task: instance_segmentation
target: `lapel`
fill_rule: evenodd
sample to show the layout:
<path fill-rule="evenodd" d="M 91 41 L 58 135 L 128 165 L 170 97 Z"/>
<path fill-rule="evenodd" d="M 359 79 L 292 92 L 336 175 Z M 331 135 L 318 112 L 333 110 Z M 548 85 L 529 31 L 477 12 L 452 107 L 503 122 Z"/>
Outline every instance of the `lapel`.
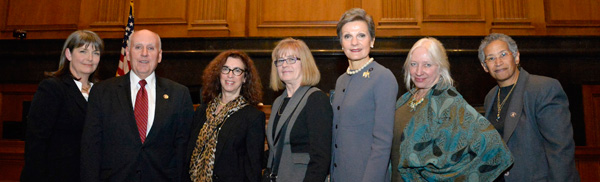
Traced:
<path fill-rule="evenodd" d="M 167 121 L 166 117 L 167 117 L 166 108 L 171 108 L 170 102 L 172 95 L 169 91 L 167 86 L 165 84 L 163 79 L 157 76 L 155 77 L 156 81 L 155 109 L 155 113 L 154 120 L 152 126 L 149 131 L 146 141 L 153 141 L 153 138 L 156 138 Z M 165 98 L 165 95 L 170 96 Z"/>
<path fill-rule="evenodd" d="M 118 101 L 124 108 L 122 112 L 125 112 L 125 114 L 127 118 L 125 118 L 126 124 L 131 129 L 129 129 L 131 133 L 133 133 L 136 139 L 134 139 L 140 143 L 141 143 L 141 139 L 140 139 L 135 118 L 132 104 L 130 80 L 130 76 L 131 72 L 130 72 L 124 76 L 119 77 L 116 79 L 121 79 L 118 83 L 117 95 Z"/>
<path fill-rule="evenodd" d="M 65 84 L 66 88 L 67 96 L 72 96 L 77 105 L 83 112 L 84 114 L 87 110 L 87 102 L 80 91 L 75 82 L 69 75 L 65 74 L 65 75 L 61 77 L 61 81 Z"/>
<path fill-rule="evenodd" d="M 529 76 L 528 72 L 521 68 L 519 68 L 520 72 L 516 87 L 511 98 L 506 115 L 501 117 L 505 117 L 504 130 L 504 141 L 507 143 L 514 132 L 520 120 L 522 114 L 524 103 L 524 98 L 525 88 L 527 84 Z M 514 112 L 516 114 L 510 114 Z"/>
<path fill-rule="evenodd" d="M 286 121 L 293 113 L 298 104 L 301 100 L 304 95 L 311 87 L 309 86 L 300 86 L 302 87 L 298 88 L 292 97 L 288 102 L 285 108 L 280 117 L 276 127 L 275 134 L 275 138 L 272 139 L 275 140 Z M 284 99 L 283 98 L 287 97 L 287 93 L 285 89 L 282 95 L 282 100 Z M 282 106 L 280 105 L 276 108 L 278 109 Z M 280 137 L 278 141 L 282 141 L 282 137 L 281 139 Z M 290 127 L 289 124 L 288 127 Z"/>
<path fill-rule="evenodd" d="M 274 120 L 276 116 L 277 112 L 281 106 L 282 103 L 284 98 L 287 97 L 287 93 L 284 90 L 282 95 L 276 98 L 277 99 L 273 102 L 272 109 L 272 110 L 270 114 L 269 121 L 267 125 L 266 135 L 267 137 L 267 142 L 269 146 L 269 148 L 273 148 L 274 144 L 273 132 L 273 128 L 276 126 L 273 126 Z"/>

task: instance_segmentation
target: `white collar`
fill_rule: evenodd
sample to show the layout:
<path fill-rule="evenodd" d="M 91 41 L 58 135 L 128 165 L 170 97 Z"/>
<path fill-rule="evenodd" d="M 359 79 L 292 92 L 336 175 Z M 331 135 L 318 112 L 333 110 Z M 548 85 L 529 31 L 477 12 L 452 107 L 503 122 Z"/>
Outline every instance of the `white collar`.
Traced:
<path fill-rule="evenodd" d="M 134 88 L 133 86 L 137 86 L 141 78 L 140 78 L 132 71 L 131 70 L 130 77 L 130 82 L 132 86 L 132 88 Z M 155 72 L 153 72 L 145 79 L 146 81 L 148 86 L 151 86 L 155 85 Z M 152 88 L 154 87 L 149 87 Z"/>

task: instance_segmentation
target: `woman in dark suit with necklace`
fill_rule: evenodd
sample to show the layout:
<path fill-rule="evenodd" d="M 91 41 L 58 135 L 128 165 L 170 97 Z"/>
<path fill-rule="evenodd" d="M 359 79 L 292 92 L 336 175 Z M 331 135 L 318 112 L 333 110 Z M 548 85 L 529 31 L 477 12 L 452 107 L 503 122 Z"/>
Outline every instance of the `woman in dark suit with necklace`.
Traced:
<path fill-rule="evenodd" d="M 86 30 L 79 30 L 72 33 L 65 42 L 61 54 L 58 71 L 46 73 L 49 78 L 45 79 L 40 83 L 32 101 L 28 117 L 25 147 L 25 164 L 21 174 L 21 181 L 79 181 L 81 137 L 87 108 L 87 100 L 89 91 L 96 79 L 94 74 L 98 65 L 104 45 L 102 40 L 96 33 Z"/>
<path fill-rule="evenodd" d="M 261 175 L 264 146 L 265 114 L 256 107 L 261 100 L 262 96 L 261 82 L 252 60 L 244 52 L 233 50 L 220 53 L 207 67 L 202 75 L 203 85 L 202 95 L 205 101 L 197 110 L 192 124 L 193 130 L 191 134 L 188 147 L 189 166 L 189 177 L 193 182 L 226 181 L 234 182 L 259 181 Z"/>

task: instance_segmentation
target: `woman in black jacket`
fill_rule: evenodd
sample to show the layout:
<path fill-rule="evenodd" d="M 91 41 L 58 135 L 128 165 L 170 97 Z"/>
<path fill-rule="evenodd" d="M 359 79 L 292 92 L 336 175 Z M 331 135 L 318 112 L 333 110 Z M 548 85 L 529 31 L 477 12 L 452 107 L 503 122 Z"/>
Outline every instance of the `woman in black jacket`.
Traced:
<path fill-rule="evenodd" d="M 25 164 L 21 174 L 21 181 L 80 181 L 80 160 L 81 136 L 87 108 L 87 99 L 89 95 L 89 91 L 95 80 L 95 72 L 98 65 L 103 48 L 103 41 L 96 33 L 86 30 L 79 30 L 72 33 L 65 42 L 61 54 L 58 71 L 46 73 L 47 78 L 40 83 L 32 101 L 28 115 L 25 146 Z"/>
<path fill-rule="evenodd" d="M 196 111 L 192 125 L 193 129 L 188 145 L 189 167 L 188 171 L 191 181 L 198 182 L 222 181 L 241 182 L 249 181 L 254 182 L 260 179 L 264 147 L 265 114 L 256 107 L 262 97 L 262 86 L 253 62 L 246 54 L 240 51 L 230 50 L 219 54 L 205 69 L 202 77 L 203 83 L 202 95 L 204 102 Z"/>

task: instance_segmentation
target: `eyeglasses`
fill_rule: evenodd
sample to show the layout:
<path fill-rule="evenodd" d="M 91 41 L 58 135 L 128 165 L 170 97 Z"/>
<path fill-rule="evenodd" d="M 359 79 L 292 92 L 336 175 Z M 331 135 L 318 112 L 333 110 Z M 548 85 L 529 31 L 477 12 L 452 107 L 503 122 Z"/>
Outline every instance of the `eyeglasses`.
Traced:
<path fill-rule="evenodd" d="M 230 69 L 229 67 L 225 66 L 223 66 L 221 70 L 221 73 L 224 74 L 230 74 L 228 73 L 233 72 L 234 75 L 239 76 L 245 72 L 246 70 L 239 68 Z"/>
<path fill-rule="evenodd" d="M 489 63 L 492 62 L 496 61 L 498 59 L 503 60 L 508 57 L 506 56 L 512 55 L 512 53 L 511 52 L 503 51 L 498 55 L 500 56 L 492 56 L 486 57 L 485 62 Z"/>
<path fill-rule="evenodd" d="M 279 58 L 274 61 L 275 66 L 277 66 L 278 67 L 283 65 L 283 62 L 286 62 L 288 64 L 294 64 L 297 62 L 295 61 L 300 61 L 301 59 L 297 57 L 289 57 L 285 58 Z"/>

